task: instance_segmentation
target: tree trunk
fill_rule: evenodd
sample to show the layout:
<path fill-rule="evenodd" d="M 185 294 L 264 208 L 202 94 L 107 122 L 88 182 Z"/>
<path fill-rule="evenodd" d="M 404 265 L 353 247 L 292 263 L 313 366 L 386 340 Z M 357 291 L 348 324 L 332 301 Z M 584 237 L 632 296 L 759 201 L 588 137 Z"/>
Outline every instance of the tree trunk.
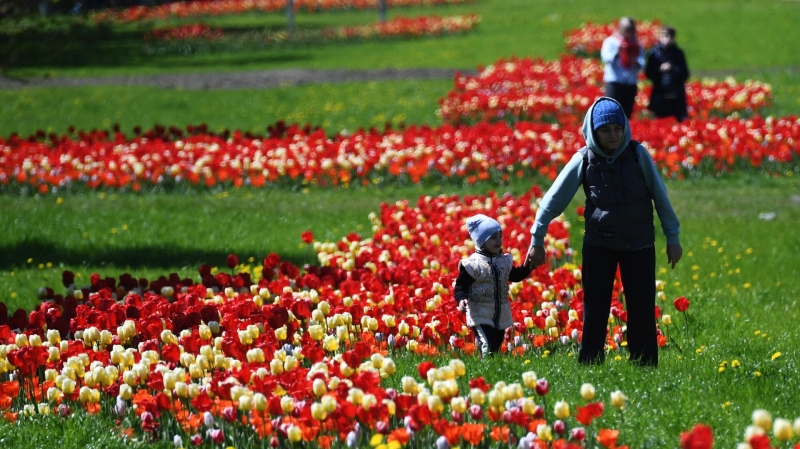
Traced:
<path fill-rule="evenodd" d="M 286 6 L 287 22 L 287 31 L 290 38 L 294 31 L 295 23 L 294 0 L 287 0 Z"/>
<path fill-rule="evenodd" d="M 381 23 L 385 23 L 386 21 L 386 11 L 387 9 L 386 4 L 386 0 L 378 0 L 378 8 L 379 22 Z"/>

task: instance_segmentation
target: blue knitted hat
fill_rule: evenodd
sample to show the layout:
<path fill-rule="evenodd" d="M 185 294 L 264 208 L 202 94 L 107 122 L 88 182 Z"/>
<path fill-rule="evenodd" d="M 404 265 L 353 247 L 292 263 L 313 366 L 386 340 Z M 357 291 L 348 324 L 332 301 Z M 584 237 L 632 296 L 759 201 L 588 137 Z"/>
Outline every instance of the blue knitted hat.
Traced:
<path fill-rule="evenodd" d="M 617 102 L 605 99 L 601 99 L 594 106 L 592 110 L 592 121 L 593 131 L 604 125 L 613 123 L 614 124 L 625 125 L 626 119 L 624 112 L 621 107 Z"/>
<path fill-rule="evenodd" d="M 502 230 L 500 224 L 494 219 L 482 214 L 477 214 L 467 219 L 466 222 L 470 236 L 478 248 L 482 247 L 487 240 L 495 233 Z"/>

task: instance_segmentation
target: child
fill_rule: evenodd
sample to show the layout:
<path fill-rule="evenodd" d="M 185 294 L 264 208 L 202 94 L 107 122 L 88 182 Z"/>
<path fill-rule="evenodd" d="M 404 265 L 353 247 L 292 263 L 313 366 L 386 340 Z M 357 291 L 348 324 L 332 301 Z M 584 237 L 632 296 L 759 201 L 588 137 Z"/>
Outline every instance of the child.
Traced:
<path fill-rule="evenodd" d="M 585 118 L 582 131 L 587 145 L 574 155 L 561 172 L 541 201 L 531 233 L 532 239 L 525 262 L 531 268 L 545 263 L 544 238 L 550 221 L 563 212 L 581 185 L 586 195 L 582 276 L 584 299 L 583 333 L 578 360 L 582 364 L 603 363 L 610 304 L 617 267 L 621 274 L 628 314 L 627 337 L 631 360 L 647 366 L 657 366 L 658 354 L 655 320 L 655 231 L 653 211 L 654 205 L 667 241 L 667 258 L 673 269 L 681 258 L 682 250 L 679 241 L 680 226 L 652 158 L 644 147 L 631 139 L 629 123 L 620 104 L 609 97 L 599 97 L 590 108 Z"/>
<path fill-rule="evenodd" d="M 467 219 L 466 224 L 471 237 L 475 244 L 476 250 L 469 258 L 463 259 L 459 262 L 459 274 L 455 283 L 454 296 L 460 312 L 466 313 L 467 325 L 471 327 L 476 337 L 476 343 L 479 347 L 483 356 L 492 355 L 498 353 L 504 340 L 505 330 L 513 324 L 509 302 L 509 282 L 518 282 L 524 280 L 533 270 L 525 265 L 514 267 L 512 255 L 502 252 L 502 232 L 499 222 L 485 215 L 479 214 Z"/>

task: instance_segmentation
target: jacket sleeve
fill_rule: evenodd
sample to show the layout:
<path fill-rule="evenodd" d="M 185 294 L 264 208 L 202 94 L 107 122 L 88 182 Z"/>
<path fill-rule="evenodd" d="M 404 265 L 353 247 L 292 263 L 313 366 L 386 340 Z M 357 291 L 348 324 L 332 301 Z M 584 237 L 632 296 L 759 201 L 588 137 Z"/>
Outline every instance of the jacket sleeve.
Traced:
<path fill-rule="evenodd" d="M 514 266 L 511 270 L 509 276 L 509 282 L 519 282 L 523 280 L 529 276 L 532 271 L 533 270 L 525 265 L 521 265 L 519 266 Z"/>
<path fill-rule="evenodd" d="M 470 288 L 474 282 L 474 278 L 468 274 L 465 268 L 459 263 L 459 274 L 455 282 L 454 294 L 453 296 L 457 304 L 462 300 L 469 298 L 469 292 Z"/>
<path fill-rule="evenodd" d="M 619 51 L 619 39 L 613 36 L 604 39 L 601 49 L 601 59 L 603 63 L 607 64 L 611 64 L 615 59 L 618 55 Z"/>
<path fill-rule="evenodd" d="M 667 193 L 666 188 L 658 172 L 654 162 L 648 151 L 641 144 L 637 148 L 639 156 L 639 163 L 642 169 L 645 181 L 651 193 L 656 211 L 661 223 L 662 230 L 669 245 L 679 244 L 680 224 L 669 199 Z"/>
<path fill-rule="evenodd" d="M 638 70 L 642 70 L 645 66 L 645 52 L 643 46 L 640 45 L 640 49 L 639 54 L 637 58 L 636 63 Z"/>
<path fill-rule="evenodd" d="M 651 50 L 648 55 L 646 62 L 645 69 L 645 73 L 646 77 L 652 81 L 655 86 L 660 80 L 660 62 L 655 51 Z"/>
<path fill-rule="evenodd" d="M 543 246 L 548 227 L 551 221 L 562 213 L 567 207 L 582 183 L 583 156 L 580 152 L 576 152 L 559 174 L 553 184 L 541 200 L 537 211 L 535 221 L 531 229 L 532 239 L 532 244 L 538 246 Z"/>

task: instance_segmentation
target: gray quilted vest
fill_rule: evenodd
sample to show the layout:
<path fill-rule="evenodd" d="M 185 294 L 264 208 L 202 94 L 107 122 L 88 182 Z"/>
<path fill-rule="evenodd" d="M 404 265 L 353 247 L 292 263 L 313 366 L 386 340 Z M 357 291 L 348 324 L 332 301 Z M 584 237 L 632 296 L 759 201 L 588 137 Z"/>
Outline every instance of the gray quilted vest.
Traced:
<path fill-rule="evenodd" d="M 585 220 L 585 228 L 584 243 L 596 246 L 620 250 L 636 250 L 654 245 L 655 233 L 652 197 L 646 184 L 636 151 L 639 142 L 631 141 L 625 151 L 614 161 L 599 157 L 585 147 L 580 150 L 584 160 L 583 184 L 586 200 L 584 216 Z"/>

